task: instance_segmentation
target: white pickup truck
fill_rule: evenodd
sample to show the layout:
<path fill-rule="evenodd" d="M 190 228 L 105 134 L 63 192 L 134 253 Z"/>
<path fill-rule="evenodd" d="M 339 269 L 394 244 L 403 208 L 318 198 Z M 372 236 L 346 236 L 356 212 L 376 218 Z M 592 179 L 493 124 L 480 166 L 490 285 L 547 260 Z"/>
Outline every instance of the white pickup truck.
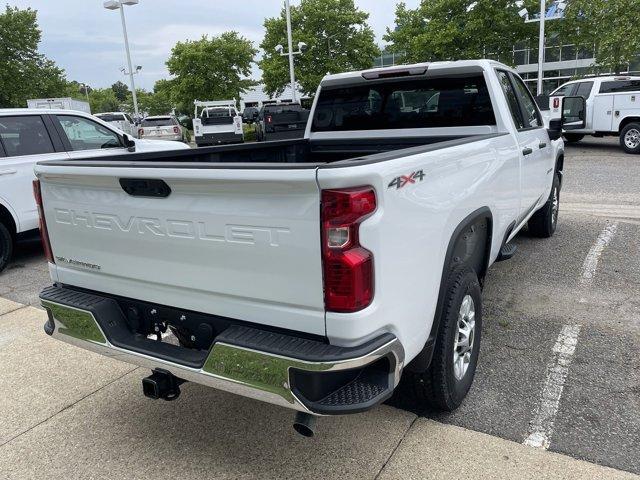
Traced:
<path fill-rule="evenodd" d="M 38 163 L 36 188 L 54 285 L 41 293 L 42 304 L 50 316 L 44 331 L 60 340 L 154 370 L 143 382 L 143 392 L 151 398 L 176 399 L 183 381 L 195 382 L 297 410 L 295 430 L 312 436 L 315 416 L 363 412 L 390 397 L 402 377 L 419 400 L 448 411 L 460 406 L 472 383 L 480 350 L 482 319 L 481 290 L 487 270 L 495 261 L 509 258 L 516 251 L 509 242 L 527 223 L 531 236 L 550 237 L 556 229 L 563 164 L 562 124 L 555 120 L 547 130 L 529 90 L 513 70 L 491 60 L 423 64 L 331 75 L 321 81 L 304 139 L 129 156 L 107 162 L 93 159 Z M 179 343 L 162 333 L 170 329 Z"/>
<path fill-rule="evenodd" d="M 596 137 L 611 136 L 619 136 L 620 144 L 626 153 L 640 154 L 640 77 L 624 76 L 603 76 L 586 78 L 564 84 L 549 95 L 549 118 L 560 118 L 563 112 L 561 112 L 562 98 L 566 96 L 582 96 L 585 100 L 584 108 L 580 103 L 570 102 L 566 104 L 564 115 L 579 120 L 584 119 L 585 124 L 583 129 L 574 129 L 565 133 L 565 137 L 568 142 L 578 142 L 586 135 L 592 135 Z"/>
<path fill-rule="evenodd" d="M 195 141 L 198 147 L 204 147 L 222 144 L 243 143 L 244 139 L 242 115 L 238 113 L 235 100 L 226 100 L 222 101 L 194 101 L 195 108 L 193 124 Z"/>

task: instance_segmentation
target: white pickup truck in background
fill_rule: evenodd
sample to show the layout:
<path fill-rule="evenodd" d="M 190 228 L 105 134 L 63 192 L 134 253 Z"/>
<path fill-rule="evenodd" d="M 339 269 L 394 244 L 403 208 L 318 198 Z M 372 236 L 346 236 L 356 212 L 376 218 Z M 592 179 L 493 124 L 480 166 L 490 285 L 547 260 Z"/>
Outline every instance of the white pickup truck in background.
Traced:
<path fill-rule="evenodd" d="M 622 76 L 603 76 L 586 78 L 576 81 L 569 82 L 561 86 L 549 95 L 549 118 L 560 118 L 562 114 L 561 109 L 563 96 L 581 96 L 585 99 L 586 110 L 581 112 L 579 103 L 568 103 L 564 113 L 566 117 L 578 120 L 585 119 L 585 128 L 571 130 L 564 135 L 568 142 L 578 142 L 586 135 L 592 135 L 596 137 L 609 136 L 619 136 L 621 146 L 627 153 L 640 154 L 640 77 Z"/>
<path fill-rule="evenodd" d="M 226 100 L 222 101 L 194 101 L 195 107 L 193 125 L 195 141 L 198 147 L 203 147 L 221 144 L 240 143 L 244 143 L 244 136 L 242 115 L 238 113 L 235 100 Z"/>
<path fill-rule="evenodd" d="M 150 398 L 176 399 L 183 381 L 195 382 L 297 410 L 296 431 L 312 436 L 315 416 L 362 412 L 389 398 L 401 380 L 410 387 L 401 391 L 435 407 L 450 411 L 460 406 L 473 381 L 480 347 L 482 324 L 482 287 L 488 267 L 516 253 L 509 241 L 527 224 L 531 236 L 550 237 L 556 229 L 564 158 L 559 119 L 546 128 L 532 96 L 515 71 L 494 61 L 478 60 L 411 65 L 325 76 L 316 96 L 304 139 L 289 140 L 178 152 L 129 155 L 107 161 L 88 158 L 67 162 L 39 162 L 36 187 L 53 285 L 40 294 L 49 316 L 44 331 L 60 340 L 154 370 L 143 382 L 143 392 Z M 180 345 L 165 341 L 162 332 L 173 331 Z"/>

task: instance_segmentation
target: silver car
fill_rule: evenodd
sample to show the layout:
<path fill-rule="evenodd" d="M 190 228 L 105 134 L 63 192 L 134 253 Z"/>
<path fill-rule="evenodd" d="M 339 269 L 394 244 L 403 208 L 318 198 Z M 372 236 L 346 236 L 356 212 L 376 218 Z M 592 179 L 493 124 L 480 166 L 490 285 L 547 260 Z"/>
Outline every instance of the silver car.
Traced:
<path fill-rule="evenodd" d="M 138 135 L 142 140 L 142 138 L 150 140 L 162 140 L 185 141 L 185 134 L 182 127 L 174 116 L 170 115 L 163 116 L 149 116 L 143 119 L 138 129 Z"/>

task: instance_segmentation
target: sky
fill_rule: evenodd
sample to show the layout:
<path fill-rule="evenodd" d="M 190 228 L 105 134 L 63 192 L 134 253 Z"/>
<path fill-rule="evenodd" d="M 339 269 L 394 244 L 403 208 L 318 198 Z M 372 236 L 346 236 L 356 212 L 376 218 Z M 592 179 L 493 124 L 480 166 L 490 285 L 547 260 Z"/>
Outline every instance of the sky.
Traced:
<path fill-rule="evenodd" d="M 125 8 L 133 64 L 143 66 L 142 71 L 136 77 L 136 86 L 151 90 L 156 80 L 169 77 L 165 63 L 174 44 L 179 41 L 199 39 L 203 34 L 214 35 L 234 29 L 258 45 L 264 34 L 263 24 L 264 18 L 278 15 L 283 2 L 279 0 L 140 0 L 138 5 Z M 4 0 L 7 4 L 23 8 L 30 7 L 38 11 L 38 22 L 43 34 L 39 50 L 66 70 L 67 78 L 88 84 L 95 88 L 107 87 L 119 80 L 128 84 L 128 78 L 119 71 L 126 63 L 122 30 L 119 12 L 103 9 L 103 0 Z M 354 0 L 358 7 L 370 14 L 369 23 L 376 33 L 380 45 L 387 26 L 392 26 L 394 21 L 396 0 Z M 420 0 L 403 0 L 410 7 L 415 7 Z M 259 78 L 261 71 L 256 66 L 253 77 Z M 292 0 L 292 5 L 298 4 L 299 0 Z"/>

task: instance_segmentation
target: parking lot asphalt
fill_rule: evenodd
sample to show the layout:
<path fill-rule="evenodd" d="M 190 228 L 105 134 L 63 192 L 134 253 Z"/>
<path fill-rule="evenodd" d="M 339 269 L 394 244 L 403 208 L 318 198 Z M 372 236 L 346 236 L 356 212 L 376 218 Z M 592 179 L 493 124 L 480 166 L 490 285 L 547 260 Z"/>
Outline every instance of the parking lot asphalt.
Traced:
<path fill-rule="evenodd" d="M 276 478 L 600 478 L 627 478 L 626 474 L 597 465 L 640 474 L 640 182 L 640 157 L 623 154 L 614 139 L 587 139 L 575 146 L 568 146 L 559 228 L 552 240 L 533 239 L 525 231 L 515 239 L 519 251 L 512 260 L 492 266 L 483 292 L 485 309 L 482 351 L 475 382 L 463 407 L 449 415 L 437 414 L 397 396 L 383 406 L 363 415 L 322 420 L 317 439 L 307 441 L 292 434 L 290 412 L 195 385 L 187 385 L 179 402 L 155 403 L 141 396 L 139 381 L 147 372 L 52 341 L 41 332 L 45 312 L 17 304 L 37 305 L 38 290 L 49 284 L 48 272 L 37 241 L 22 244 L 11 267 L 0 276 L 0 296 L 12 301 L 0 300 L 0 386 L 5 393 L 0 420 L 0 478 L 145 478 L 149 477 Z M 543 437 L 542 448 L 528 446 Z"/>

